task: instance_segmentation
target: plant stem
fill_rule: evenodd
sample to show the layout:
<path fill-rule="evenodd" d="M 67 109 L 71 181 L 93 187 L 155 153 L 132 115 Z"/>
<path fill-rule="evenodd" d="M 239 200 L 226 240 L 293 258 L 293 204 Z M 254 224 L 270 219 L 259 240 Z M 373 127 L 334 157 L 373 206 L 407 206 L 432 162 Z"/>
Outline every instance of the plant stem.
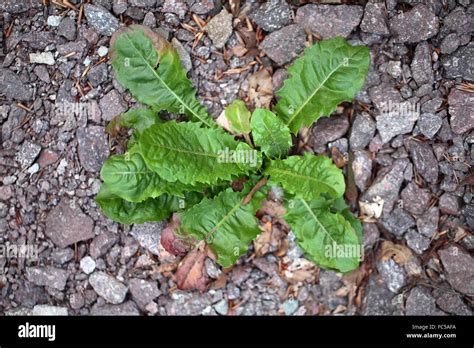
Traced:
<path fill-rule="evenodd" d="M 254 146 L 250 138 L 249 134 L 244 133 L 243 135 L 246 142 L 249 146 L 253 148 Z"/>
<path fill-rule="evenodd" d="M 244 198 L 242 201 L 242 205 L 244 205 L 248 204 L 251 200 L 256 191 L 257 191 L 262 187 L 268 182 L 268 178 L 264 177 L 259 181 L 257 183 Z"/>

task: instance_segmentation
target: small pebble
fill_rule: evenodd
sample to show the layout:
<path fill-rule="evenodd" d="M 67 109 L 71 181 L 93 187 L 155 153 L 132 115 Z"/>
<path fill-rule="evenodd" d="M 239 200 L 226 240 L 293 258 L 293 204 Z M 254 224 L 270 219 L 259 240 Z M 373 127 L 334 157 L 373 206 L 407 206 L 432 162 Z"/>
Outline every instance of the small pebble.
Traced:
<path fill-rule="evenodd" d="M 89 256 L 85 256 L 80 262 L 80 266 L 82 271 L 87 274 L 90 274 L 95 270 L 96 266 L 96 262 Z"/>
<path fill-rule="evenodd" d="M 47 20 L 48 27 L 49 26 L 54 27 L 58 27 L 60 24 L 62 17 L 60 16 L 49 16 Z"/>
<path fill-rule="evenodd" d="M 100 46 L 97 51 L 99 56 L 102 57 L 106 56 L 108 53 L 108 48 L 104 46 Z"/>

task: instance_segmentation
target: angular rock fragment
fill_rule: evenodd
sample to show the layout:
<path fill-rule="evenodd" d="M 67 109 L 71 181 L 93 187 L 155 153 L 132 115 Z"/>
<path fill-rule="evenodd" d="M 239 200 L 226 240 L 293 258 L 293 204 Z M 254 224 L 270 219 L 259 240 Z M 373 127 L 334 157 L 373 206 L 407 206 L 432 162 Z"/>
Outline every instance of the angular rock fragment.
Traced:
<path fill-rule="evenodd" d="M 114 245 L 117 243 L 119 239 L 117 234 L 109 231 L 104 231 L 94 238 L 89 247 L 91 258 L 97 259 L 106 254 L 110 249 Z"/>
<path fill-rule="evenodd" d="M 424 213 L 428 205 L 429 201 L 431 197 L 431 193 L 429 189 L 424 189 L 417 186 L 414 182 L 410 182 L 401 192 L 401 197 L 403 201 L 403 208 L 409 212 L 418 215 Z"/>
<path fill-rule="evenodd" d="M 390 291 L 386 286 L 383 286 L 384 283 L 380 276 L 372 274 L 369 279 L 365 295 L 362 302 L 362 309 L 361 313 L 364 315 L 393 315 L 395 310 L 395 309 L 392 303 L 392 299 L 396 295 Z"/>
<path fill-rule="evenodd" d="M 387 104 L 386 108 L 382 108 L 381 114 L 376 117 L 376 126 L 381 138 L 382 142 L 385 143 L 389 141 L 394 137 L 398 135 L 409 133 L 411 132 L 414 126 L 415 122 L 419 119 L 420 115 L 419 107 L 410 101 L 403 102 L 391 104 L 392 103 Z"/>
<path fill-rule="evenodd" d="M 418 254 L 422 254 L 424 251 L 428 249 L 431 243 L 431 240 L 420 233 L 413 229 L 410 229 L 405 235 L 405 239 L 408 246 L 409 247 Z"/>
<path fill-rule="evenodd" d="M 415 54 L 411 66 L 412 75 L 417 84 L 420 86 L 427 83 L 432 83 L 434 79 L 431 61 L 430 45 L 425 41 L 418 44 L 415 50 Z"/>
<path fill-rule="evenodd" d="M 450 93 L 448 97 L 449 111 L 450 119 L 450 123 L 452 131 L 457 134 L 461 134 L 474 128 L 474 98 L 473 94 L 453 88 Z"/>
<path fill-rule="evenodd" d="M 474 67 L 472 63 L 472 58 L 474 55 L 474 42 L 470 42 L 467 46 L 459 47 L 455 52 L 450 55 L 446 56 L 441 59 L 443 66 L 445 70 L 445 76 L 449 79 L 462 78 L 467 81 L 474 82 Z"/>
<path fill-rule="evenodd" d="M 445 313 L 437 309 L 436 305 L 435 300 L 428 290 L 419 286 L 417 286 L 411 290 L 406 301 L 406 315 L 444 315 Z"/>
<path fill-rule="evenodd" d="M 96 126 L 90 126 L 86 128 L 78 128 L 76 133 L 78 140 L 78 153 L 80 161 L 85 170 L 91 172 L 99 172 L 103 164 L 109 155 L 109 146 L 104 127 Z"/>
<path fill-rule="evenodd" d="M 385 12 L 385 4 L 381 2 L 368 2 L 365 7 L 364 16 L 360 25 L 362 31 L 369 33 L 381 35 L 389 35 L 389 31 L 387 23 L 387 18 Z"/>
<path fill-rule="evenodd" d="M 431 147 L 428 143 L 424 142 L 414 141 L 408 141 L 407 144 L 410 154 L 412 161 L 417 172 L 429 183 L 435 183 L 438 178 L 438 162 L 435 156 Z"/>
<path fill-rule="evenodd" d="M 34 306 L 31 314 L 34 316 L 67 316 L 68 314 L 68 310 L 66 307 L 62 307 L 47 305 L 38 305 Z"/>
<path fill-rule="evenodd" d="M 16 159 L 18 163 L 19 163 L 21 168 L 25 168 L 29 167 L 33 163 L 40 153 L 41 151 L 41 146 L 31 142 L 27 141 L 25 141 L 22 145 L 18 153 L 17 152 Z"/>
<path fill-rule="evenodd" d="M 110 36 L 119 28 L 119 23 L 118 19 L 114 16 L 105 8 L 99 5 L 99 6 L 88 4 L 84 4 L 84 13 L 89 25 L 95 28 L 99 33 L 103 35 Z"/>
<path fill-rule="evenodd" d="M 411 215 L 404 210 L 400 208 L 395 208 L 388 216 L 383 218 L 381 222 L 384 228 L 389 232 L 398 237 L 401 237 L 409 229 L 415 226 L 415 221 Z"/>
<path fill-rule="evenodd" d="M 322 117 L 312 126 L 311 131 L 311 138 L 309 141 L 311 146 L 315 147 L 323 145 L 338 139 L 345 135 L 349 127 L 349 122 L 346 115 L 337 115 L 330 117 Z"/>
<path fill-rule="evenodd" d="M 58 290 L 64 290 L 67 280 L 69 276 L 69 272 L 59 268 L 49 267 L 31 267 L 26 269 L 26 275 L 27 279 L 36 285 L 41 286 L 48 286 Z"/>
<path fill-rule="evenodd" d="M 375 122 L 372 118 L 368 113 L 362 112 L 364 113 L 357 114 L 351 128 L 349 139 L 349 142 L 352 149 L 363 149 L 369 144 L 372 139 L 375 132 L 376 127 Z"/>
<path fill-rule="evenodd" d="M 1 93 L 5 95 L 9 99 L 13 99 L 21 101 L 30 101 L 32 98 L 32 90 L 23 83 L 18 76 L 12 70 L 0 68 L 0 89 Z"/>
<path fill-rule="evenodd" d="M 107 274 L 103 272 L 94 272 L 89 278 L 89 283 L 99 296 L 103 297 L 106 301 L 112 304 L 119 304 L 123 302 L 128 291 L 128 288 L 114 277 Z"/>
<path fill-rule="evenodd" d="M 436 207 L 432 207 L 426 212 L 422 215 L 417 218 L 416 223 L 418 231 L 423 235 L 431 239 L 437 231 L 439 218 L 439 209 Z"/>
<path fill-rule="evenodd" d="M 420 4 L 407 11 L 395 16 L 390 19 L 390 31 L 398 42 L 407 42 L 412 43 L 426 40 L 437 34 L 439 29 L 439 21 L 435 14 L 430 11 L 425 5 Z"/>
<path fill-rule="evenodd" d="M 114 89 L 102 97 L 99 103 L 102 114 L 102 118 L 106 121 L 110 121 L 116 116 L 127 111 L 127 106 L 123 99 L 117 91 Z"/>
<path fill-rule="evenodd" d="M 452 194 L 448 193 L 445 193 L 440 197 L 439 202 L 439 208 L 443 213 L 453 215 L 459 215 L 461 212 L 462 205 L 461 204 L 461 199 L 458 197 Z"/>
<path fill-rule="evenodd" d="M 287 2 L 283 0 L 269 0 L 271 1 L 264 2 L 259 8 L 254 11 L 250 13 L 250 18 L 261 28 L 266 31 L 271 32 L 281 28 L 291 23 L 291 18 L 292 14 L 291 9 Z"/>
<path fill-rule="evenodd" d="M 473 315 L 472 310 L 466 305 L 458 294 L 450 292 L 451 291 L 447 291 L 442 293 L 439 297 L 436 298 L 436 304 L 444 311 L 452 314 L 459 315 L 464 315 L 468 316 Z"/>
<path fill-rule="evenodd" d="M 148 281 L 141 279 L 135 278 L 129 279 L 129 285 L 130 291 L 136 303 L 142 308 L 143 308 L 161 294 L 160 290 L 159 290 L 156 282 Z"/>
<path fill-rule="evenodd" d="M 91 239 L 94 237 L 93 226 L 93 222 L 91 218 L 84 214 L 74 201 L 70 201 L 63 199 L 59 204 L 50 211 L 46 219 L 46 227 L 45 232 L 52 242 L 61 248 L 65 248 L 69 245 L 85 240 Z"/>
<path fill-rule="evenodd" d="M 474 295 L 474 258 L 467 252 L 458 245 L 452 245 L 444 249 L 438 251 L 443 266 L 447 273 L 447 277 L 448 281 L 454 289 L 462 293 L 470 296 Z"/>
<path fill-rule="evenodd" d="M 442 119 L 439 115 L 431 113 L 425 113 L 420 116 L 420 118 L 417 123 L 420 131 L 423 135 L 429 139 L 433 138 L 442 126 Z"/>
<path fill-rule="evenodd" d="M 354 156 L 352 164 L 353 174 L 354 172 L 354 178 L 356 185 L 361 191 L 365 191 L 372 174 L 372 159 L 370 153 L 364 151 L 356 150 L 354 152 Z"/>
<path fill-rule="evenodd" d="M 101 306 L 94 305 L 91 310 L 90 314 L 96 316 L 136 316 L 141 315 L 136 305 L 133 301 L 126 301 L 125 303 L 119 304 L 114 305 L 108 304 Z"/>
<path fill-rule="evenodd" d="M 305 30 L 300 25 L 294 24 L 282 28 L 267 35 L 260 45 L 260 49 L 264 51 L 268 56 L 272 60 L 279 65 L 282 65 L 289 62 L 295 58 L 303 51 L 306 38 Z"/>
<path fill-rule="evenodd" d="M 215 47 L 219 49 L 224 47 L 225 44 L 231 35 L 233 30 L 232 23 L 233 16 L 224 8 L 220 13 L 212 18 L 208 23 L 205 28 Z"/>
<path fill-rule="evenodd" d="M 397 200 L 401 185 L 403 181 L 403 173 L 409 162 L 407 159 L 397 159 L 392 166 L 383 169 L 379 171 L 376 178 L 372 184 L 361 197 L 361 201 L 372 202 L 378 197 L 384 200 L 383 211 L 385 215 L 392 210 L 394 202 Z"/>
<path fill-rule="evenodd" d="M 389 259 L 378 262 L 376 266 L 379 273 L 384 280 L 387 287 L 391 292 L 396 293 L 406 284 L 407 280 L 406 273 L 402 266 L 396 263 L 393 259 L 389 258 Z"/>
<path fill-rule="evenodd" d="M 296 15 L 296 22 L 309 29 L 315 34 L 320 36 L 325 39 L 332 38 L 339 36 L 346 38 L 357 26 L 360 22 L 363 14 L 363 9 L 361 6 L 309 4 L 298 8 Z"/>

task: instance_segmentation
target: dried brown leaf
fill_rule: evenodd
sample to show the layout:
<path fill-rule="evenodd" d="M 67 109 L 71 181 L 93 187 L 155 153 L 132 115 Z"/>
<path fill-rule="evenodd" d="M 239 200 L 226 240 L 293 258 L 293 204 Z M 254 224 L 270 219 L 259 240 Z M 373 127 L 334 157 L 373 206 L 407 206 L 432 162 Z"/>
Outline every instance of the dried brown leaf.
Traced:
<path fill-rule="evenodd" d="M 160 240 L 161 244 L 164 248 L 167 251 L 174 255 L 178 256 L 182 256 L 186 255 L 188 249 L 185 242 L 181 239 L 176 236 L 175 232 L 180 226 L 180 222 L 178 214 L 173 214 L 171 221 L 167 225 L 165 229 L 163 229 Z"/>
<path fill-rule="evenodd" d="M 209 279 L 204 268 L 204 262 L 207 256 L 207 251 L 204 243 L 200 242 L 193 250 L 190 251 L 180 263 L 176 272 L 173 277 L 173 279 L 176 283 L 179 289 L 184 290 L 198 290 L 202 292 L 208 289 Z"/>
<path fill-rule="evenodd" d="M 249 99 L 255 108 L 269 108 L 271 102 L 273 98 L 273 88 L 272 79 L 270 74 L 267 70 L 263 69 L 253 74 L 249 77 L 249 89 L 248 93 Z"/>
<path fill-rule="evenodd" d="M 246 55 L 249 51 L 249 50 L 242 45 L 237 45 L 233 47 L 231 51 L 233 55 L 240 58 Z"/>
<path fill-rule="evenodd" d="M 219 289 L 223 288 L 226 286 L 227 282 L 227 277 L 228 277 L 226 273 L 222 272 L 220 275 L 213 284 L 212 288 L 216 290 Z"/>
<path fill-rule="evenodd" d="M 334 163 L 338 168 L 343 168 L 348 162 L 348 158 L 342 154 L 338 148 L 336 147 L 332 147 L 331 150 L 331 156 Z"/>
<path fill-rule="evenodd" d="M 355 181 L 354 173 L 352 165 L 354 159 L 354 155 L 351 151 L 347 157 L 343 156 L 344 160 L 345 160 L 345 164 L 340 163 L 341 168 L 346 164 L 350 164 L 347 166 L 346 187 L 345 198 L 353 208 L 356 206 L 358 199 L 358 192 L 357 187 Z M 333 158 L 334 161 L 334 155 Z"/>
<path fill-rule="evenodd" d="M 371 272 L 370 266 L 367 262 L 363 262 L 360 267 L 344 275 L 341 279 L 344 285 L 344 288 L 348 288 L 348 303 L 347 307 L 350 308 L 354 304 L 358 307 L 360 304 L 359 298 L 362 291 L 363 293 L 363 288 L 361 288 L 362 285 L 369 276 Z"/>
<path fill-rule="evenodd" d="M 282 276 L 288 283 L 292 284 L 296 284 L 305 282 L 310 283 L 314 283 L 318 277 L 318 269 L 314 263 L 306 259 L 302 258 L 291 260 L 288 258 L 289 263 L 286 269 L 282 271 Z"/>
<path fill-rule="evenodd" d="M 472 174 L 466 177 L 461 181 L 461 185 L 474 185 L 474 174 Z"/>
<path fill-rule="evenodd" d="M 399 244 L 395 244 L 390 241 L 384 241 L 382 244 L 381 249 L 379 253 L 379 260 L 383 261 L 387 260 L 391 258 L 397 263 L 401 265 L 404 265 L 413 258 L 412 251 L 407 247 L 403 245 Z"/>
<path fill-rule="evenodd" d="M 231 132 L 230 127 L 229 121 L 228 120 L 225 114 L 225 110 L 223 110 L 216 120 L 216 123 L 226 130 L 226 131 Z"/>
<path fill-rule="evenodd" d="M 264 215 L 268 215 L 273 217 L 277 217 L 282 216 L 286 213 L 286 210 L 283 205 L 279 202 L 274 201 L 270 200 L 266 200 L 262 201 L 261 207 L 259 211 L 260 214 Z"/>
<path fill-rule="evenodd" d="M 280 251 L 287 233 L 277 224 L 276 225 L 269 221 L 258 227 L 263 231 L 254 241 L 254 246 L 255 254 L 259 257 L 272 252 Z"/>

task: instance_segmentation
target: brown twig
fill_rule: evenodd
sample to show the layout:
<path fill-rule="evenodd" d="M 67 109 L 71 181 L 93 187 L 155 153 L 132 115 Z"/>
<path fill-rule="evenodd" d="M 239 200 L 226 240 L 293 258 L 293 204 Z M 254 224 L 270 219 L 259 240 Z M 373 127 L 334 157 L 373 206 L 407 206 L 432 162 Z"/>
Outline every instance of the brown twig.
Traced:
<path fill-rule="evenodd" d="M 257 182 L 257 183 L 244 198 L 242 201 L 242 205 L 245 205 L 249 203 L 253 197 L 254 194 L 262 187 L 267 184 L 268 180 L 265 176 L 264 178 Z"/>

